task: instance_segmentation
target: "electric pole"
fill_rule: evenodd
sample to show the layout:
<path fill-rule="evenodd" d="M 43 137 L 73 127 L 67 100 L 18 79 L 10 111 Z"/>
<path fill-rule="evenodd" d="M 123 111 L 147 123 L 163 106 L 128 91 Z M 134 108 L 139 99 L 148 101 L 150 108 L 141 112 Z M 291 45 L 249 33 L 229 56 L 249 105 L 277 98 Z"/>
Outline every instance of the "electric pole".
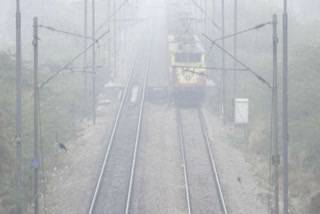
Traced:
<path fill-rule="evenodd" d="M 287 0 L 284 0 L 284 4 L 283 25 L 283 183 L 283 188 L 284 214 L 288 214 L 288 209 L 289 205 L 288 198 L 288 142 L 289 138 L 288 125 L 288 23 L 287 4 Z"/>
<path fill-rule="evenodd" d="M 199 22 L 198 24 L 199 20 L 199 17 L 198 16 L 199 12 L 197 7 L 195 6 L 197 5 L 194 5 L 195 11 L 195 21 L 196 19 L 195 24 L 196 22 L 195 27 L 195 31 L 198 32 L 199 31 L 198 26 L 199 28 Z"/>
<path fill-rule="evenodd" d="M 204 11 L 205 9 L 204 18 L 204 31 L 207 36 L 207 12 L 208 14 L 207 9 L 207 0 L 204 0 Z M 207 51 L 208 48 L 208 42 L 205 42 L 205 47 Z"/>
<path fill-rule="evenodd" d="M 96 61 L 95 44 L 95 8 L 95 0 L 92 0 L 92 37 L 93 41 L 92 52 L 92 65 L 93 71 L 92 76 L 93 86 L 92 84 L 93 95 L 92 99 L 93 103 L 93 125 L 95 125 L 96 121 L 96 84 L 95 86 L 96 80 L 96 64 L 95 59 Z"/>
<path fill-rule="evenodd" d="M 238 28 L 237 24 L 238 12 L 238 4 L 237 0 L 234 0 L 234 35 L 235 33 L 234 40 L 234 57 L 237 58 L 237 35 L 236 35 Z M 235 100 L 237 95 L 237 72 L 238 71 L 234 70 L 234 79 L 233 96 L 233 100 Z M 235 69 L 237 69 L 237 62 L 235 59 L 233 64 Z"/>
<path fill-rule="evenodd" d="M 111 67 L 111 62 L 110 64 L 111 58 L 111 37 L 109 32 L 108 36 L 107 41 L 108 39 L 108 45 L 107 43 L 108 51 L 108 70 L 110 73 Z M 106 0 L 108 1 L 107 4 L 108 21 L 108 30 L 112 29 L 111 28 L 111 0 Z"/>
<path fill-rule="evenodd" d="M 277 88 L 278 88 L 277 77 L 277 46 L 278 42 L 277 29 L 277 15 L 273 15 L 273 23 L 272 21 L 273 27 L 273 88 L 272 86 L 273 92 L 273 131 L 274 153 L 273 157 L 274 173 L 274 212 L 275 214 L 279 214 L 279 180 L 278 182 L 279 173 L 278 168 L 280 160 L 278 148 L 278 108 L 277 110 L 278 105 Z"/>
<path fill-rule="evenodd" d="M 117 18 L 116 9 L 116 0 L 113 0 L 113 5 L 114 9 L 113 7 L 114 15 L 113 14 L 114 21 L 113 19 L 114 23 L 114 39 L 113 37 L 114 43 L 114 77 L 117 73 L 117 46 L 116 42 L 117 44 L 116 33 L 116 16 Z"/>
<path fill-rule="evenodd" d="M 226 109 L 225 105 L 226 95 L 226 79 L 225 62 L 225 52 L 223 52 L 222 55 L 222 69 L 223 67 L 222 76 L 222 111 L 223 123 L 225 126 L 226 122 Z M 224 41 L 225 33 L 225 19 L 224 21 L 225 16 L 224 12 L 225 12 L 224 4 L 224 0 L 222 0 L 222 47 L 224 51 L 225 49 L 225 39 Z"/>
<path fill-rule="evenodd" d="M 20 4 L 20 0 L 17 0 L 16 3 L 16 150 L 17 156 L 18 162 L 17 160 L 18 165 L 17 174 L 17 188 L 19 197 L 18 202 L 18 214 L 22 213 L 22 195 L 21 188 L 22 190 L 21 168 L 22 163 L 21 144 L 21 119 L 21 85 L 22 81 L 21 72 L 21 21 Z"/>
<path fill-rule="evenodd" d="M 127 32 L 128 23 L 125 21 L 123 25 L 124 25 L 123 30 L 124 34 L 123 35 L 123 40 L 124 38 L 123 43 L 124 45 L 123 50 L 125 51 L 127 50 L 126 46 L 127 48 L 127 35 L 125 34 L 127 34 L 126 30 Z M 125 10 L 128 10 L 127 7 L 125 7 L 123 9 L 123 19 L 126 20 L 127 18 L 127 11 Z M 127 6 L 128 6 L 128 0 L 127 2 Z M 123 53 L 126 55 L 126 52 Z"/>
<path fill-rule="evenodd" d="M 33 162 L 34 176 L 34 214 L 38 214 L 38 125 L 39 99 L 38 77 L 38 18 L 34 17 L 33 21 L 34 25 L 33 24 L 34 30 L 34 37 L 33 41 L 34 53 L 34 158 Z"/>
<path fill-rule="evenodd" d="M 216 8 L 215 4 L 215 0 L 212 0 L 212 19 L 215 23 L 215 8 Z M 213 26 L 213 32 L 214 34 L 214 29 L 215 29 Z"/>
<path fill-rule="evenodd" d="M 85 116 L 87 116 L 87 102 L 88 88 L 87 71 L 87 50 L 86 52 L 87 46 L 87 42 L 88 30 L 87 32 L 88 20 L 87 16 L 88 14 L 88 0 L 84 0 L 84 48 L 85 50 L 83 62 L 84 80 L 84 111 L 83 111 Z"/>
<path fill-rule="evenodd" d="M 121 11 L 121 15 L 120 13 L 121 18 L 119 18 L 124 20 L 124 22 L 122 22 L 120 26 L 121 26 L 121 46 L 120 51 L 121 49 L 123 53 L 125 50 L 125 31 L 126 21 L 127 23 L 125 16 L 125 9 L 126 7 L 124 6 Z M 119 55 L 122 56 L 122 54 Z"/>

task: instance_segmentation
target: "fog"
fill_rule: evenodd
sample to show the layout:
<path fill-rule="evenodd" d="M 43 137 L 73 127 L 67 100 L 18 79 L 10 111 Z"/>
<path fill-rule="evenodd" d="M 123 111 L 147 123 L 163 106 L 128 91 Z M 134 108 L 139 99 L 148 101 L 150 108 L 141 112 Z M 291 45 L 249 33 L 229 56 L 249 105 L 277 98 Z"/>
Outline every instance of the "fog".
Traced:
<path fill-rule="evenodd" d="M 296 17 L 300 20 L 302 21 L 319 20 L 320 18 L 319 10 L 320 6 L 320 2 L 316 0 L 309 0 L 305 1 L 299 0 L 289 0 L 287 1 L 288 7 L 288 12 L 292 15 Z M 258 0 L 260 1 L 273 4 L 277 6 L 279 9 L 283 7 L 283 1 L 275 0 Z"/>
<path fill-rule="evenodd" d="M 183 213 L 276 213 L 277 205 L 283 208 L 284 160 L 284 126 L 289 125 L 289 214 L 317 214 L 320 209 L 320 92 L 320 0 L 288 0 L 289 31 L 288 62 L 289 101 L 285 103 L 284 73 L 283 0 L 238 0 L 237 32 L 235 32 L 234 11 L 234 0 L 95 0 L 95 12 L 93 17 L 92 0 L 21 0 L 22 95 L 21 118 L 17 112 L 19 105 L 16 56 L 16 0 L 0 0 L 0 213 L 29 214 L 39 207 L 41 212 L 74 214 L 83 213 L 126 213 L 139 214 L 162 213 L 174 214 Z M 38 17 L 38 36 L 33 38 L 33 17 Z M 87 9 L 87 31 L 85 36 L 84 2 L 88 2 Z M 288 124 L 284 123 L 284 104 L 288 104 Z M 277 22 L 272 22 L 273 14 L 277 15 Z M 21 130 L 17 125 L 22 117 Z"/>
<path fill-rule="evenodd" d="M 50 22 L 50 20 L 61 20 L 61 18 L 68 22 L 76 17 L 70 16 L 68 14 L 75 14 L 81 15 L 83 8 L 82 1 L 78 0 L 67 0 L 63 1 L 59 0 L 49 0 L 45 1 L 37 0 L 31 0 L 27 2 L 23 1 L 21 3 L 22 27 L 24 34 L 23 39 L 27 38 L 30 39 L 29 30 L 32 25 L 32 16 L 38 16 L 44 22 Z M 300 0 L 290 0 L 288 3 L 288 10 L 290 17 L 296 19 L 300 22 L 304 23 L 320 19 L 319 9 L 320 7 L 320 2 L 315 0 L 302 1 Z M 15 12 L 15 1 L 6 0 L 2 0 L 0 19 L 0 38 L 7 40 L 7 41 L 14 40 L 14 36 Z M 274 12 L 281 12 L 283 5 L 282 1 L 276 0 L 258 0 L 258 2 L 266 3 L 274 8 Z M 251 1 L 241 1 L 240 6 L 249 8 L 252 3 Z M 105 1 L 98 0 L 96 4 L 102 6 L 106 4 Z M 232 1 L 230 0 L 225 2 L 230 6 Z M 82 19 L 79 19 L 77 25 L 81 24 Z M 227 14 L 233 11 L 227 9 Z M 261 8 L 256 9 L 261 11 Z M 219 4 L 218 0 L 216 4 Z"/>

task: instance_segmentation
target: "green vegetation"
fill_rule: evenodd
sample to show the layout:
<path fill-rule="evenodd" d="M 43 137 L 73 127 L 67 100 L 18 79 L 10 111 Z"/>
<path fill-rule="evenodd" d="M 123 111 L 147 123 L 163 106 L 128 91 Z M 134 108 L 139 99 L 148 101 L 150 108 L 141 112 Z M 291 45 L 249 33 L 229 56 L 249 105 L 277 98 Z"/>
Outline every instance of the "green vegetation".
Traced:
<path fill-rule="evenodd" d="M 289 145 L 289 161 L 290 195 L 291 199 L 298 197 L 307 198 L 306 208 L 310 207 L 311 197 L 320 191 L 320 131 L 320 93 L 320 75 L 319 71 L 320 67 L 320 53 L 319 28 L 315 27 L 320 25 L 320 22 L 306 23 L 301 23 L 293 18 L 290 20 L 289 77 L 289 130 L 290 134 Z M 250 136 L 249 155 L 255 156 L 251 160 L 253 165 L 257 166 L 259 171 L 267 171 L 269 158 L 271 103 L 271 90 L 252 75 L 247 72 L 241 72 L 238 76 L 238 93 L 237 97 L 249 98 L 250 102 Z M 256 72 L 272 83 L 272 57 L 271 28 L 263 29 L 259 32 L 248 33 L 248 36 L 243 36 L 239 37 L 239 46 L 238 57 Z M 281 161 L 282 159 L 282 40 L 281 24 L 278 27 L 278 34 L 280 41 L 278 47 L 279 107 L 278 105 L 279 117 L 279 138 Z M 232 109 L 233 77 L 230 72 L 227 81 L 227 104 L 228 120 L 232 121 Z M 229 61 L 229 67 L 232 67 L 232 61 Z M 232 50 L 232 46 L 228 46 L 228 50 Z M 262 173 L 265 177 L 267 174 Z"/>
<path fill-rule="evenodd" d="M 65 71 L 40 90 L 40 111 L 41 133 L 39 144 L 39 153 L 41 162 L 40 164 L 39 177 L 41 181 L 43 176 L 42 167 L 44 166 L 45 171 L 50 170 L 54 164 L 54 158 L 55 154 L 59 149 L 56 139 L 56 132 L 59 136 L 59 140 L 65 143 L 77 135 L 76 123 L 80 121 L 86 113 L 84 112 L 83 93 L 83 74 Z M 0 153 L 0 213 L 16 213 L 16 206 L 18 195 L 16 188 L 16 178 L 17 166 L 15 134 L 16 97 L 15 64 L 15 56 L 8 52 L 2 52 L 0 55 Z M 33 171 L 31 168 L 31 160 L 33 156 L 33 70 L 28 64 L 24 63 L 23 68 L 22 121 L 23 132 L 22 133 L 22 170 L 23 188 L 22 195 L 24 208 L 33 201 Z M 56 64 L 47 64 L 39 67 L 39 82 L 40 84 L 60 68 L 63 64 L 60 65 Z M 106 73 L 99 71 L 97 84 L 99 92 L 107 78 Z M 88 83 L 89 82 L 88 100 L 92 100 L 91 91 L 91 79 L 89 75 Z M 92 111 L 90 102 L 88 105 L 88 111 Z M 66 56 L 64 62 L 69 59 Z M 41 153 L 41 146 L 44 153 Z M 42 186 L 39 190 L 42 191 Z"/>
<path fill-rule="evenodd" d="M 14 178 L 16 170 L 15 154 L 15 150 L 13 146 L 15 145 L 14 138 L 15 134 L 15 112 L 14 107 L 15 105 L 14 92 L 10 83 L 15 82 L 14 72 L 14 65 L 10 51 L 6 53 L 0 53 L 0 93 L 1 91 L 0 100 L 0 110 L 1 114 L 0 121 L 0 177 L 1 175 L 0 184 L 1 188 L 0 189 L 0 212 L 5 213 L 8 211 L 14 211 L 14 200 L 16 195 Z"/>

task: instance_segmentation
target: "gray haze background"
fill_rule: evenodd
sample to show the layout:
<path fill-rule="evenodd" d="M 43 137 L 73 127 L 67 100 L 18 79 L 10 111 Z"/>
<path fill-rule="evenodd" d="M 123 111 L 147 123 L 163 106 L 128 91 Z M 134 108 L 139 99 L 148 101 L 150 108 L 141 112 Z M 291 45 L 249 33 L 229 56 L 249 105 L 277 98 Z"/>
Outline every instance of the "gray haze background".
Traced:
<path fill-rule="evenodd" d="M 28 27 L 29 29 L 32 26 L 31 21 L 33 16 L 39 16 L 43 18 L 58 15 L 62 12 L 60 8 L 63 8 L 63 10 L 70 10 L 70 14 L 76 6 L 81 13 L 83 0 L 32 0 L 24 1 L 26 0 L 21 0 L 21 6 L 23 22 L 22 30 Z M 320 0 L 288 0 L 289 14 L 291 18 L 295 18 L 300 22 L 307 22 L 316 20 L 320 20 Z M 12 0 L 1 0 L 0 17 L 0 38 L 3 42 L 3 40 L 10 41 L 14 40 L 15 36 L 15 5 L 16 1 Z M 241 4 L 246 4 L 247 7 L 252 7 L 251 2 L 258 1 L 264 2 L 270 4 L 274 8 L 274 12 L 280 13 L 283 5 L 283 0 L 243 0 L 241 1 L 237 1 Z M 228 3 L 228 1 L 230 5 L 234 0 L 224 0 Z M 79 23 L 82 23 L 82 17 L 79 17 Z M 104 2 L 106 1 L 99 0 L 98 3 Z M 233 12 L 231 8 L 228 12 Z"/>
<path fill-rule="evenodd" d="M 320 1 L 316 0 L 288 0 L 288 8 L 289 12 L 291 15 L 296 17 L 301 21 L 319 20 L 320 18 L 320 12 L 319 14 L 320 8 Z M 269 2 L 277 6 L 277 7 L 282 8 L 283 6 L 283 0 L 258 0 L 260 1 Z"/>

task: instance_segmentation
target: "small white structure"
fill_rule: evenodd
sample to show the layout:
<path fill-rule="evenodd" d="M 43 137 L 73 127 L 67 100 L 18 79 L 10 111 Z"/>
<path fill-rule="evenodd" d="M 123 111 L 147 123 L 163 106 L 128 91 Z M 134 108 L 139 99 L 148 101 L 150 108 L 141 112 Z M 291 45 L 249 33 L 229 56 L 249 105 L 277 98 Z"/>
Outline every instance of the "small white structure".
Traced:
<path fill-rule="evenodd" d="M 236 98 L 234 101 L 234 120 L 235 124 L 243 125 L 247 125 L 249 121 L 249 99 L 242 99 Z"/>

